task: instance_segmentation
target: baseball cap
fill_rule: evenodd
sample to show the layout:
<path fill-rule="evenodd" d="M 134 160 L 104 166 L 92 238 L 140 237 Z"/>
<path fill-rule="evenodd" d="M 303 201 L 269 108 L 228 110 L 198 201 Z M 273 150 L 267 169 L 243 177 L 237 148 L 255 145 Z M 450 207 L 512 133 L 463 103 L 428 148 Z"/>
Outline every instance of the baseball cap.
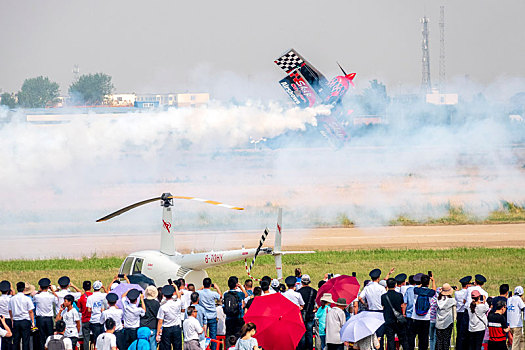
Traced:
<path fill-rule="evenodd" d="M 301 278 L 301 282 L 304 284 L 309 284 L 311 281 L 310 276 L 306 274 L 303 274 Z"/>
<path fill-rule="evenodd" d="M 270 285 L 272 288 L 276 288 L 279 287 L 280 284 L 278 280 L 277 279 L 273 279 L 270 284 Z"/>
<path fill-rule="evenodd" d="M 98 280 L 94 282 L 93 285 L 93 289 L 95 290 L 99 290 L 101 289 L 103 285 L 101 281 Z"/>

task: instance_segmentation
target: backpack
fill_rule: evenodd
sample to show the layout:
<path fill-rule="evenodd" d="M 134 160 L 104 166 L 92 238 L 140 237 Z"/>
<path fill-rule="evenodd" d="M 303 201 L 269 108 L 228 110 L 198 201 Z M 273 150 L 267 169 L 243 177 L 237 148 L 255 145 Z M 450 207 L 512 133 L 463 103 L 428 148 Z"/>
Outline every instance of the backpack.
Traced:
<path fill-rule="evenodd" d="M 415 288 L 414 292 L 417 296 L 416 303 L 415 301 L 414 309 L 415 313 L 419 316 L 425 316 L 428 312 L 430 308 L 430 299 L 434 294 L 435 293 L 431 293 L 431 295 L 427 292 L 422 289 L 424 288 Z M 423 293 L 418 293 L 419 291 L 423 291 Z M 434 292 L 433 289 L 432 292 Z"/>
<path fill-rule="evenodd" d="M 65 347 L 64 341 L 63 341 L 65 337 L 62 335 L 61 337 L 57 339 L 54 337 L 51 338 L 48 343 L 48 347 L 47 345 L 48 350 L 63 350 L 67 349 Z"/>
<path fill-rule="evenodd" d="M 224 307 L 223 309 L 226 316 L 230 318 L 234 317 L 238 317 L 240 314 L 240 308 L 239 304 L 238 296 L 236 293 L 232 292 L 226 292 L 224 295 L 223 303 Z"/>

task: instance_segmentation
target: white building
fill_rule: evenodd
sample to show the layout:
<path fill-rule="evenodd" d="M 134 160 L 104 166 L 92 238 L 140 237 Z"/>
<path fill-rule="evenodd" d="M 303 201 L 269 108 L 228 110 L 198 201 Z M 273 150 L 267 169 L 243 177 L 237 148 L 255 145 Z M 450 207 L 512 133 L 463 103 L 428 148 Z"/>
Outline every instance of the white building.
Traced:
<path fill-rule="evenodd" d="M 200 106 L 207 105 L 209 101 L 209 93 L 169 93 L 167 94 L 136 94 L 136 102 L 158 102 L 162 106 L 187 107 L 196 107 Z"/>
<path fill-rule="evenodd" d="M 444 93 L 440 93 L 434 90 L 431 94 L 427 94 L 426 97 L 426 102 L 430 104 L 439 105 L 457 105 L 458 103 L 458 94 Z"/>
<path fill-rule="evenodd" d="M 133 106 L 136 99 L 136 94 L 134 93 L 115 93 L 117 94 L 112 94 L 107 96 L 107 100 L 111 106 L 128 107 Z"/>

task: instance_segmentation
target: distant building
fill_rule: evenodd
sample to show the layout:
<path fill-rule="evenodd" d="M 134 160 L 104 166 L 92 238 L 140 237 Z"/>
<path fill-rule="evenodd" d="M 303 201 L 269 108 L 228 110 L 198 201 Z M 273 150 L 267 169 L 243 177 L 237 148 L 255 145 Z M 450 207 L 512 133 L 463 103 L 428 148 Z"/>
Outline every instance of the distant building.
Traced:
<path fill-rule="evenodd" d="M 457 105 L 458 103 L 458 94 L 453 94 L 447 93 L 447 94 L 436 92 L 438 91 L 434 91 L 430 94 L 426 94 L 426 102 L 430 104 L 439 105 Z"/>
<path fill-rule="evenodd" d="M 189 107 L 195 107 L 204 106 L 208 104 L 209 100 L 209 93 L 169 93 L 167 94 L 137 94 L 136 97 L 135 104 L 137 107 L 141 105 L 145 105 L 145 107 L 152 107 L 147 104 L 149 103 L 155 103 L 159 106 Z"/>
<path fill-rule="evenodd" d="M 109 104 L 109 105 L 113 106 L 124 107 L 129 107 L 134 106 L 134 105 L 136 98 L 136 94 L 132 93 L 120 93 L 116 94 L 112 94 L 107 96 L 107 100 Z"/>

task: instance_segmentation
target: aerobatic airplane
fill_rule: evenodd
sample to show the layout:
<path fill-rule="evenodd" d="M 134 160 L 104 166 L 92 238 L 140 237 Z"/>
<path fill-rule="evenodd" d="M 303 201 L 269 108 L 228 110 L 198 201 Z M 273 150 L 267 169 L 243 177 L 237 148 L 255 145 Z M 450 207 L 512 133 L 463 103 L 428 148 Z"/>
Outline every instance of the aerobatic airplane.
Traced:
<path fill-rule="evenodd" d="M 355 87 L 353 80 L 356 73 L 346 74 L 342 67 L 338 64 L 344 75 L 335 77 L 330 81 L 311 64 L 293 49 L 291 49 L 274 61 L 277 65 L 287 73 L 286 77 L 278 82 L 296 105 L 302 108 L 310 107 L 321 104 L 332 105 L 332 111 L 330 115 L 320 115 L 316 117 L 318 122 L 323 129 L 321 133 L 331 141 L 335 141 L 340 146 L 350 138 L 337 118 L 343 119 L 348 113 L 343 110 L 341 101 L 351 85 Z"/>

